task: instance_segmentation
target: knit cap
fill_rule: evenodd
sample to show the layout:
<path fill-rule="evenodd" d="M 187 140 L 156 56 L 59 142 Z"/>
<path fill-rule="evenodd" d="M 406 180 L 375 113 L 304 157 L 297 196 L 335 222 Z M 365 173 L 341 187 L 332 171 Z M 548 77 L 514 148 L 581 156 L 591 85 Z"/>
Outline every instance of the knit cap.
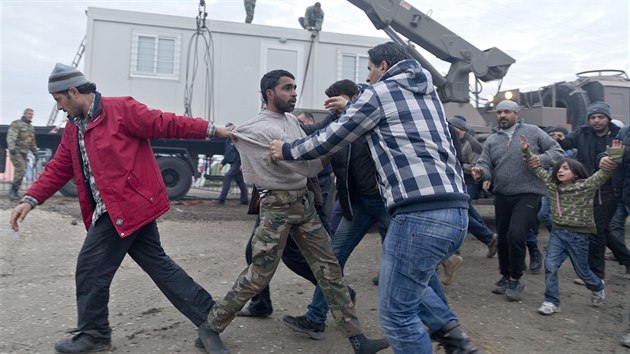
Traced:
<path fill-rule="evenodd" d="M 65 64 L 57 63 L 50 76 L 48 82 L 48 89 L 49 93 L 53 93 L 65 91 L 72 87 L 78 87 L 89 82 L 85 76 L 78 70 L 74 67 Z"/>
<path fill-rule="evenodd" d="M 597 101 L 588 106 L 587 111 L 587 118 L 594 114 L 602 114 L 606 116 L 609 120 L 609 122 L 612 118 L 611 119 L 610 106 L 605 102 L 601 101 Z"/>
<path fill-rule="evenodd" d="M 447 119 L 447 123 L 456 128 L 466 131 L 468 130 L 466 120 L 466 118 L 460 115 L 455 115 Z"/>
<path fill-rule="evenodd" d="M 513 112 L 517 112 L 521 111 L 519 106 L 516 102 L 509 100 L 504 100 L 502 101 L 496 105 L 496 111 L 503 110 L 508 110 Z"/>

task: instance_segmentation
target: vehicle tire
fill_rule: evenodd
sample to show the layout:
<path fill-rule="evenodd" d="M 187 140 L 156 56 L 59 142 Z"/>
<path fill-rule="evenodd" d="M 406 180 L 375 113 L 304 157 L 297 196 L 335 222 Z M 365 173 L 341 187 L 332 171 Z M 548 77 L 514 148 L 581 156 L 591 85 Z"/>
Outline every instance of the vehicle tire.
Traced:
<path fill-rule="evenodd" d="M 581 89 L 569 83 L 561 83 L 556 86 L 556 98 L 555 107 L 567 108 L 567 123 L 572 124 L 574 128 L 587 123 L 586 122 L 587 107 L 591 104 L 587 93 Z M 550 87 L 543 93 L 543 104 L 545 107 L 549 107 L 553 106 L 552 101 L 552 91 Z"/>
<path fill-rule="evenodd" d="M 74 197 L 74 198 L 78 197 L 78 192 L 76 183 L 73 177 L 72 179 L 65 184 L 59 191 L 63 196 L 68 197 Z"/>
<path fill-rule="evenodd" d="M 192 173 L 189 166 L 182 159 L 173 157 L 161 157 L 157 159 L 167 192 L 169 200 L 176 200 L 182 198 L 189 190 L 192 184 Z"/>

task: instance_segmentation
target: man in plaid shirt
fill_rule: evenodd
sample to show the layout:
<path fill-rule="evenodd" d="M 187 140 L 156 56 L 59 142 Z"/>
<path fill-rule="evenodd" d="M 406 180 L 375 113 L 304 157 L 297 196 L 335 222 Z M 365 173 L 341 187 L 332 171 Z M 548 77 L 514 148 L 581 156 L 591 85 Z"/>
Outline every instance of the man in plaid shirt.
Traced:
<path fill-rule="evenodd" d="M 369 57 L 367 82 L 371 84 L 337 121 L 307 137 L 290 142 L 274 141 L 269 145 L 273 159 L 296 160 L 312 159 L 334 153 L 365 134 L 376 165 L 381 193 L 393 218 L 383 245 L 379 289 L 379 317 L 387 338 L 395 353 L 407 353 L 432 352 L 431 341 L 424 328 L 428 327 L 431 337 L 443 344 L 448 352 L 475 353 L 476 349 L 462 331 L 456 316 L 448 306 L 435 269 L 460 247 L 465 237 L 468 223 L 468 196 L 465 189 L 462 169 L 457 159 L 441 103 L 433 85 L 430 73 L 408 55 L 402 46 L 389 42 L 375 47 L 368 51 Z M 335 98 L 326 101 L 327 107 L 335 104 Z"/>

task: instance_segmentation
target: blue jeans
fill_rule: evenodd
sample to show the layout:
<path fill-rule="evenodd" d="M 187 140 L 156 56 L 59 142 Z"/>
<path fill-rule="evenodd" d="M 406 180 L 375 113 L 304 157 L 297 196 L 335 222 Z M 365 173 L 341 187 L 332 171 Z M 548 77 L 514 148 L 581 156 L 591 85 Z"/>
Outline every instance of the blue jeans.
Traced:
<path fill-rule="evenodd" d="M 370 229 L 373 226 L 379 221 L 388 226 L 391 218 L 386 209 L 383 200 L 379 194 L 355 196 L 351 197 L 353 221 L 342 218 L 338 227 L 331 239 L 332 241 L 333 252 L 337 258 L 341 267 L 342 271 L 348 259 L 352 252 Z M 307 318 L 316 323 L 320 324 L 326 321 L 328 310 L 328 306 L 321 290 L 319 286 L 317 286 L 313 295 L 312 302 L 308 305 Z"/>
<path fill-rule="evenodd" d="M 468 231 L 476 238 L 483 243 L 487 245 L 491 242 L 494 237 L 493 233 L 485 224 L 483 220 L 478 212 L 471 203 L 468 210 L 469 221 L 468 226 Z"/>
<path fill-rule="evenodd" d="M 541 203 L 538 215 L 538 220 L 543 223 L 544 226 L 549 230 L 551 230 L 552 226 L 552 220 L 550 208 L 549 198 L 545 195 L 541 197 Z"/>
<path fill-rule="evenodd" d="M 603 282 L 592 272 L 588 265 L 589 247 L 589 234 L 581 233 L 565 230 L 559 230 L 553 229 L 547 247 L 547 254 L 544 262 L 545 268 L 545 290 L 544 301 L 550 302 L 558 306 L 560 303 L 558 283 L 558 270 L 568 256 L 578 277 L 584 281 L 587 288 L 592 291 L 600 291 L 604 286 Z"/>
<path fill-rule="evenodd" d="M 458 319 L 444 300 L 441 288 L 435 289 L 436 269 L 440 263 L 444 261 L 460 248 L 466 235 L 468 223 L 468 210 L 461 208 L 450 208 L 397 214 L 393 218 L 383 245 L 378 296 L 379 302 L 379 318 L 386 337 L 394 353 L 432 353 L 431 341 L 422 323 L 428 324 L 430 333 L 438 330 L 450 321 Z"/>

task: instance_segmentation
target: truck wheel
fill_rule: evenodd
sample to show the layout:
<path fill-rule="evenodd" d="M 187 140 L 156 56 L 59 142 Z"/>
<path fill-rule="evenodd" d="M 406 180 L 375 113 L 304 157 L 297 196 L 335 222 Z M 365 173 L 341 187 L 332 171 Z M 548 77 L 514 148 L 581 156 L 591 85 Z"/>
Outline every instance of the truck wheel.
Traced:
<path fill-rule="evenodd" d="M 59 191 L 63 196 L 68 197 L 74 197 L 74 198 L 78 197 L 77 185 L 73 177 L 72 179 L 65 184 Z"/>
<path fill-rule="evenodd" d="M 189 166 L 181 159 L 172 157 L 159 157 L 157 160 L 167 190 L 168 198 L 171 200 L 176 200 L 182 198 L 190 189 L 192 182 L 192 173 Z"/>
<path fill-rule="evenodd" d="M 556 99 L 555 106 L 565 108 L 567 109 L 567 123 L 572 124 L 575 128 L 586 123 L 586 114 L 590 101 L 587 93 L 581 89 L 569 83 L 563 83 L 556 86 Z M 543 103 L 545 107 L 552 107 L 552 90 L 550 88 L 543 93 Z"/>

